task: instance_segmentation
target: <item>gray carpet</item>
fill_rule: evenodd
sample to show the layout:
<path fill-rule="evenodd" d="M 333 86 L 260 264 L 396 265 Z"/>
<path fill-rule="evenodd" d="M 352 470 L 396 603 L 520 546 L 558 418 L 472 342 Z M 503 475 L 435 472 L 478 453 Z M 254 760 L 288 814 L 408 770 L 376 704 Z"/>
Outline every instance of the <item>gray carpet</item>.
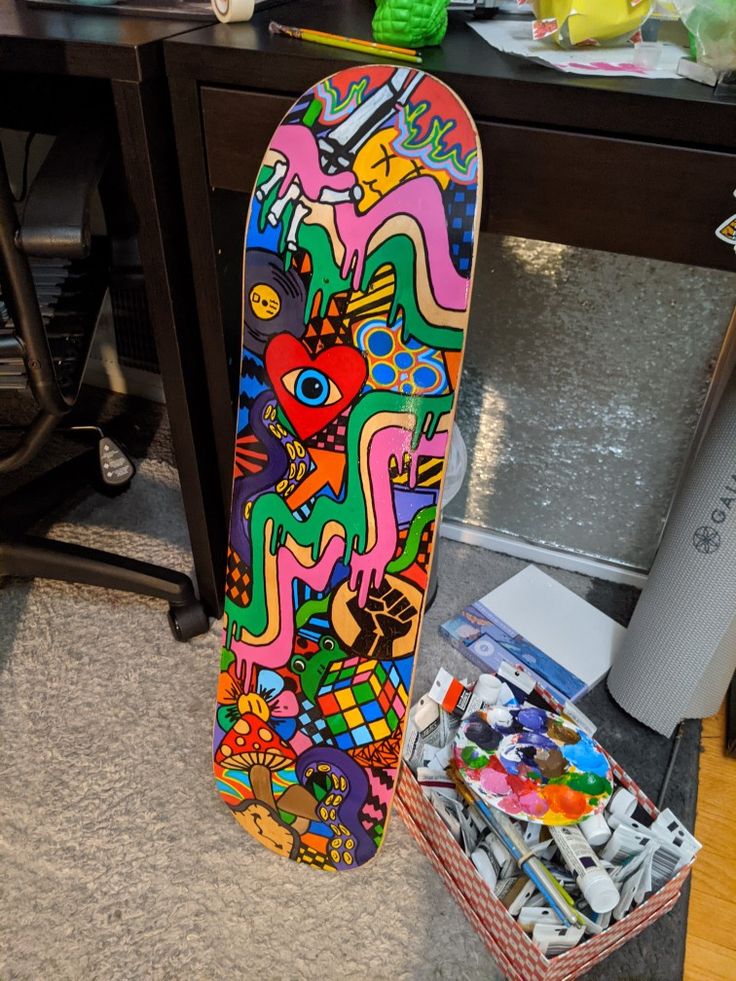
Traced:
<path fill-rule="evenodd" d="M 492 959 L 398 818 L 394 818 L 378 860 L 352 875 L 330 876 L 276 859 L 241 832 L 216 795 L 210 768 L 210 735 L 218 661 L 218 628 L 185 646 L 171 640 L 160 603 L 120 594 L 47 582 L 9 582 L 0 593 L 0 771 L 3 789 L 0 798 L 0 945 L 1 979 L 226 979 L 485 979 L 501 978 Z M 175 471 L 165 462 L 147 461 L 126 496 L 111 501 L 93 496 L 53 530 L 58 537 L 99 545 L 189 571 L 190 561 Z M 439 596 L 425 623 L 416 693 L 428 688 L 440 663 L 459 674 L 474 670 L 436 634 L 438 624 L 461 606 L 517 571 L 523 563 L 443 540 Z M 671 980 L 681 976 L 685 904 L 611 959 L 593 977 Z M 636 730 L 633 774 L 653 793 L 665 767 L 667 743 Z M 572 574 L 553 573 L 584 596 L 592 590 L 602 606 L 626 619 L 635 597 Z M 696 780 L 697 736 L 689 735 L 679 761 L 678 788 Z M 626 748 L 628 725 L 620 714 L 607 728 Z M 599 688 L 600 713 L 614 711 Z"/>

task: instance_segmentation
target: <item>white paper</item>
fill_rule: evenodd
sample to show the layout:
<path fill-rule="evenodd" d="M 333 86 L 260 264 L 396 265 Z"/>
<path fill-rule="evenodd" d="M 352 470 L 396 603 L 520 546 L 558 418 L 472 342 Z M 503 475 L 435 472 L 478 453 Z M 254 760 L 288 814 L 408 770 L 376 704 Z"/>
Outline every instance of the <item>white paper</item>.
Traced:
<path fill-rule="evenodd" d="M 583 681 L 588 688 L 596 684 L 607 672 L 626 634 L 625 628 L 533 565 L 529 566 L 481 598 L 480 603 L 551 658 Z"/>
<path fill-rule="evenodd" d="M 572 50 L 559 49 L 552 41 L 537 41 L 532 38 L 532 21 L 493 20 L 484 22 L 473 22 L 469 25 L 490 45 L 503 52 L 524 57 L 547 65 L 560 71 L 574 74 L 607 77 L 633 76 L 642 78 L 669 79 L 679 78 L 677 67 L 681 58 L 689 56 L 689 52 L 680 46 L 667 42 L 660 43 L 660 57 L 656 68 L 647 68 L 634 63 L 635 50 L 633 45 L 628 44 L 617 47 L 580 48 Z"/>

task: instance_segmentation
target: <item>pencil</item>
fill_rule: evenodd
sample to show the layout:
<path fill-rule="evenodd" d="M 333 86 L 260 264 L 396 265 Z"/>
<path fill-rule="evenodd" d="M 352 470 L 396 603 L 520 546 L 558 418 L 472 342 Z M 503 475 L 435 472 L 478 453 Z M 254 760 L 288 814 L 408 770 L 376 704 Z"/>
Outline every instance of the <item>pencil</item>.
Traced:
<path fill-rule="evenodd" d="M 286 26 L 272 21 L 269 25 L 269 33 L 274 34 L 280 34 L 294 38 L 324 45 L 366 54 L 374 54 L 389 58 L 416 63 L 421 63 L 422 59 L 414 49 L 382 44 L 376 42 L 342 36 L 312 29 Z"/>

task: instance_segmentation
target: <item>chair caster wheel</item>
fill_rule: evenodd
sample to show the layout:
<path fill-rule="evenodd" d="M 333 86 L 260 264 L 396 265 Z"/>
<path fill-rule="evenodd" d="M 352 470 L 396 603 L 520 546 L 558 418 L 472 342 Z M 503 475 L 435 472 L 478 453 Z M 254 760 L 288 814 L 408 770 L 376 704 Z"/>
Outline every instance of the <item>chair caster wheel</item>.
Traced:
<path fill-rule="evenodd" d="M 178 641 L 185 642 L 198 635 L 206 633 L 209 628 L 209 620 L 200 602 L 195 602 L 188 605 L 179 607 L 170 606 L 168 613 L 168 622 L 174 638 Z"/>

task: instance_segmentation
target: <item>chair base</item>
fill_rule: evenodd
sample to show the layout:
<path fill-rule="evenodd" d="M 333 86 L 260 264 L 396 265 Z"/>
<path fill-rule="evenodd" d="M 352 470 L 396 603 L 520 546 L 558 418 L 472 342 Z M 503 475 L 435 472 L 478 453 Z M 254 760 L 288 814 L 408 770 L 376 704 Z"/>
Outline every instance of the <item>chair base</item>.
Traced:
<path fill-rule="evenodd" d="M 176 639 L 184 641 L 209 630 L 209 620 L 197 598 L 191 579 L 184 573 L 101 550 L 27 534 L 28 529 L 85 484 L 99 482 L 95 451 L 88 451 L 36 479 L 0 501 L 0 577 L 40 578 L 103 587 L 162 599 L 169 603 L 169 624 Z"/>

